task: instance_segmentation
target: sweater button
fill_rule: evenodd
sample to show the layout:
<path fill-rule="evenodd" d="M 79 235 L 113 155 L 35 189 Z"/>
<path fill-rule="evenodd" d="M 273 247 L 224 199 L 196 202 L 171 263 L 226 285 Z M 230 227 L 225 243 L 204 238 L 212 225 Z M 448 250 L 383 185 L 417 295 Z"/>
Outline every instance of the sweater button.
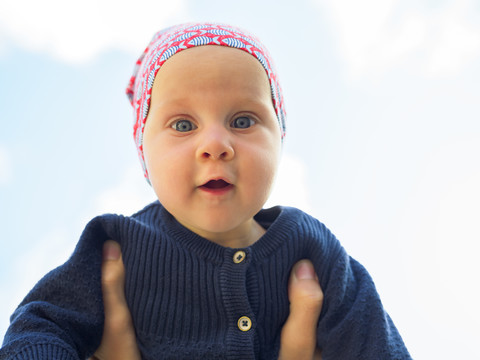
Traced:
<path fill-rule="evenodd" d="M 250 330 L 252 326 L 252 322 L 250 318 L 246 316 L 243 316 L 239 318 L 237 324 L 238 328 L 242 331 L 245 332 Z"/>
<path fill-rule="evenodd" d="M 239 263 L 240 263 L 245 259 L 246 255 L 247 254 L 243 251 L 238 251 L 234 254 L 233 259 L 234 263 L 238 264 Z"/>

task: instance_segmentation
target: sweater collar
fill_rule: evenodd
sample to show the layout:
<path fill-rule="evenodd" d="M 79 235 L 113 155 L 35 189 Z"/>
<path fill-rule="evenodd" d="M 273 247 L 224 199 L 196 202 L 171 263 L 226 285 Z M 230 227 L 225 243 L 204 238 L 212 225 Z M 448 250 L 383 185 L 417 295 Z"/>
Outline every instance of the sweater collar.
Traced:
<path fill-rule="evenodd" d="M 268 209 L 263 209 L 253 218 L 268 231 L 256 242 L 247 248 L 242 248 L 247 254 L 251 254 L 255 260 L 259 260 L 269 256 L 291 237 L 292 232 L 296 225 L 291 213 L 291 208 L 278 206 Z M 183 226 L 157 201 L 154 207 L 159 215 L 154 217 L 158 222 L 155 226 L 159 226 L 182 247 L 194 253 L 200 257 L 215 263 L 221 263 L 225 257 L 225 253 L 230 253 L 239 249 L 234 249 L 221 246 L 202 237 L 191 231 Z"/>

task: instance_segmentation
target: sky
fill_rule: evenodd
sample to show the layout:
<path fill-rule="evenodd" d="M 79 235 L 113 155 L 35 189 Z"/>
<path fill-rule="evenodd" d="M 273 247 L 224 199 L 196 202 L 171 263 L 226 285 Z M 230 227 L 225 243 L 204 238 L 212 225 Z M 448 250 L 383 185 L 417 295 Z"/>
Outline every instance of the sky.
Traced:
<path fill-rule="evenodd" d="M 240 26 L 256 34 L 267 46 L 274 59 L 284 91 L 287 113 L 287 132 L 277 184 L 266 206 L 279 204 L 299 207 L 323 221 L 340 240 L 350 255 L 360 261 L 372 275 L 383 302 L 415 359 L 479 359 L 480 287 L 478 261 L 480 247 L 480 5 L 476 0 L 307 0 L 289 1 L 139 0 L 135 2 L 103 0 L 66 1 L 62 0 L 1 0 L 0 13 L 0 338 L 7 329 L 9 316 L 28 291 L 46 272 L 65 261 L 73 250 L 86 223 L 95 216 L 107 212 L 131 214 L 156 198 L 143 178 L 131 135 L 133 115 L 124 91 L 136 61 L 155 31 L 183 21 L 218 21 Z"/>

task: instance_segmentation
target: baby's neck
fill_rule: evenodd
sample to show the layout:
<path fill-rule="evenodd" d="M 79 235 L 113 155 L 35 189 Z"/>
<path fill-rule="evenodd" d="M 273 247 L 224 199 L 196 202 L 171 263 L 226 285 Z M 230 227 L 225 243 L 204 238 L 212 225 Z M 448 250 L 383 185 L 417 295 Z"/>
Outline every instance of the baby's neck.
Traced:
<path fill-rule="evenodd" d="M 265 234 L 266 230 L 259 224 L 253 219 L 240 227 L 232 230 L 228 232 L 216 233 L 201 233 L 194 231 L 199 235 L 219 245 L 224 247 L 235 248 L 244 248 L 249 246 L 253 244 L 261 238 Z"/>
<path fill-rule="evenodd" d="M 252 220 L 252 225 L 250 226 L 250 230 L 240 235 L 238 234 L 233 234 L 230 237 L 229 234 L 224 234 L 222 239 L 218 239 L 221 241 L 217 243 L 214 239 L 210 240 L 213 241 L 224 247 L 237 248 L 244 248 L 249 246 L 253 244 L 261 238 L 265 234 L 266 230 L 254 220 Z"/>

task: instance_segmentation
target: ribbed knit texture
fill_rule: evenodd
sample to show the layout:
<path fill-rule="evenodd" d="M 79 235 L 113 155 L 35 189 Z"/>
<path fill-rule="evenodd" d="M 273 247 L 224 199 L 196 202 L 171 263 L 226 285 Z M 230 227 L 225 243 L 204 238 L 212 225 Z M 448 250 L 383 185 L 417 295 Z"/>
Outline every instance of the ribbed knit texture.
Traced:
<path fill-rule="evenodd" d="M 39 282 L 15 312 L 0 353 L 0 359 L 84 359 L 92 354 L 99 345 L 103 326 L 103 310 L 100 279 L 101 254 L 103 242 L 112 238 L 121 244 L 126 270 L 126 297 L 133 319 L 143 359 L 277 359 L 279 350 L 281 329 L 289 312 L 287 285 L 292 266 L 301 258 L 310 258 L 315 266 L 325 297 L 317 332 L 318 345 L 323 349 L 323 359 L 411 359 L 400 336 L 383 308 L 372 281 L 364 268 L 348 256 L 335 238 L 323 224 L 298 210 L 291 208 L 276 208 L 261 211 L 256 217 L 257 221 L 268 230 L 262 238 L 250 247 L 242 249 L 246 255 L 242 262 L 236 264 L 232 259 L 238 249 L 225 248 L 200 237 L 180 225 L 157 201 L 131 217 L 106 215 L 93 219 L 86 228 L 74 253 L 67 263 L 51 272 Z M 237 326 L 238 318 L 246 316 L 252 320 L 251 330 L 243 332 Z"/>

